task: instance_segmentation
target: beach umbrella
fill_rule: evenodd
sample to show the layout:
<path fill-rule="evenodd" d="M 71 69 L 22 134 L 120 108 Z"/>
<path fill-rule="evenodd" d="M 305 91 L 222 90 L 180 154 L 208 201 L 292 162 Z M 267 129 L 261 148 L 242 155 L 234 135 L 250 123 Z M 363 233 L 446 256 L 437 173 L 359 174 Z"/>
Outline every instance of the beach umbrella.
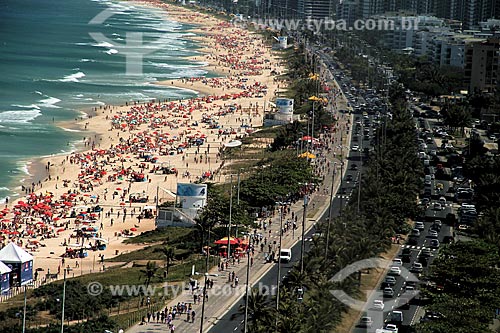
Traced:
<path fill-rule="evenodd" d="M 224 238 L 218 240 L 213 243 L 215 244 L 227 244 L 228 242 L 228 237 L 224 237 Z M 236 238 L 232 237 L 229 239 L 229 243 L 232 245 L 238 244 L 239 242 L 240 241 Z"/>

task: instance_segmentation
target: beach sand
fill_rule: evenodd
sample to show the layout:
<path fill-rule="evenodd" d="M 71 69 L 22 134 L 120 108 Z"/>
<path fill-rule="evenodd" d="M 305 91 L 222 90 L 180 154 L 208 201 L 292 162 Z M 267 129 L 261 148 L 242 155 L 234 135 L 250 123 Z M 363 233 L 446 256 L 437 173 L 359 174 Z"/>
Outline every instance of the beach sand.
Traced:
<path fill-rule="evenodd" d="M 210 79 L 178 79 L 157 83 L 198 91 L 200 97 L 176 102 L 143 104 L 99 107 L 95 110 L 84 110 L 88 116 L 73 122 L 59 123 L 60 127 L 81 131 L 80 151 L 68 155 L 47 157 L 33 161 L 29 169 L 32 179 L 22 185 L 34 189 L 36 196 L 26 197 L 29 191 L 21 194 L 21 199 L 10 203 L 4 227 L 24 232 L 24 236 L 10 235 L 11 239 L 24 247 L 33 242 L 29 251 L 35 256 L 34 267 L 43 269 L 38 279 L 44 278 L 44 273 L 56 273 L 61 270 L 62 261 L 61 256 L 65 251 L 64 241 L 68 244 L 79 243 L 76 238 L 69 238 L 77 226 L 74 218 L 68 218 L 69 212 L 77 206 L 94 206 L 97 202 L 104 210 L 104 214 L 96 214 L 96 220 L 89 223 L 98 227 L 98 236 L 108 242 L 105 251 L 90 251 L 85 259 L 65 259 L 64 265 L 72 268 L 70 276 L 99 271 L 104 267 L 99 262 L 100 254 L 109 259 L 118 254 L 142 248 L 143 245 L 124 244 L 124 231 L 135 234 L 154 229 L 154 219 L 136 219 L 144 205 L 154 205 L 158 187 L 175 192 L 178 182 L 192 182 L 206 173 L 215 174 L 222 167 L 219 152 L 224 143 L 247 135 L 247 128 L 258 128 L 262 126 L 264 112 L 267 102 L 273 99 L 279 84 L 273 78 L 285 69 L 278 56 L 265 45 L 262 37 L 204 14 L 154 1 L 142 1 L 139 3 L 165 8 L 167 17 L 182 22 L 201 25 L 192 31 L 202 47 L 200 55 L 189 60 L 207 63 L 206 69 L 217 73 L 222 77 Z M 13 208 L 21 200 L 32 206 L 49 198 L 51 202 L 45 201 L 51 208 L 51 218 L 31 209 L 21 213 L 32 225 L 19 223 L 11 225 Z M 115 178 L 123 169 L 145 174 L 145 182 L 129 182 L 127 174 L 121 179 Z M 68 191 L 75 193 L 71 206 L 55 206 L 51 205 L 64 194 L 69 197 Z M 176 169 L 178 173 L 167 175 L 150 171 L 163 163 Z M 130 203 L 127 196 L 131 193 L 142 193 L 149 198 L 148 203 Z M 188 145 L 180 155 L 176 147 L 195 138 L 206 140 L 202 146 Z M 166 191 L 159 190 L 158 203 L 174 200 Z M 155 163 L 146 162 L 139 155 L 148 151 L 158 159 Z M 218 124 L 219 129 L 202 122 L 203 116 Z M 34 223 L 43 215 L 44 232 Z M 25 234 L 28 229 L 34 230 L 34 236 Z M 40 236 L 54 234 L 53 239 Z"/>

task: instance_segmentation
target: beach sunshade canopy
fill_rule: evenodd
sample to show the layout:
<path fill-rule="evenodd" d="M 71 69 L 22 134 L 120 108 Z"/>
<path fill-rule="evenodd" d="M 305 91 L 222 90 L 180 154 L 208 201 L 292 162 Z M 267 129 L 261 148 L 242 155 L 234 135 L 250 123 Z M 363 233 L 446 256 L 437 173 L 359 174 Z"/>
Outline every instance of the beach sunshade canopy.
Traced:
<path fill-rule="evenodd" d="M 315 159 L 316 157 L 317 156 L 309 152 L 305 152 L 297 156 L 300 158 L 304 158 Z"/>
<path fill-rule="evenodd" d="M 33 256 L 28 253 L 14 243 L 10 242 L 7 246 L 0 250 L 0 261 L 7 263 L 23 263 L 28 262 L 33 260 Z"/>
<path fill-rule="evenodd" d="M 224 237 L 224 238 L 218 240 L 213 243 L 217 244 L 224 245 L 228 244 L 228 237 Z M 229 241 L 230 244 L 233 245 L 239 244 L 239 239 L 232 237 L 231 237 Z"/>
<path fill-rule="evenodd" d="M 226 147 L 231 148 L 233 148 L 238 147 L 242 145 L 242 142 L 239 140 L 233 140 L 223 145 Z"/>

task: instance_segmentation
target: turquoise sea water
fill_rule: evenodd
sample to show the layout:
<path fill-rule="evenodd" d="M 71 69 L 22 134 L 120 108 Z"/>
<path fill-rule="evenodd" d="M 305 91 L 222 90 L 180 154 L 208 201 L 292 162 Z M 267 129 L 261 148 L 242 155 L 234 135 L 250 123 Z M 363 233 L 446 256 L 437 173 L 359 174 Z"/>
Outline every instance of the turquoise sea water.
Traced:
<path fill-rule="evenodd" d="M 103 0 L 74 0 L 66 1 L 44 0 L 0 0 L 0 200 L 15 195 L 13 191 L 27 175 L 26 163 L 33 157 L 69 152 L 75 148 L 73 143 L 82 139 L 85 134 L 58 127 L 56 122 L 72 119 L 81 115 L 81 110 L 87 110 L 105 104 L 122 104 L 126 101 L 190 97 L 194 96 L 194 92 L 156 86 L 150 82 L 180 77 L 205 75 L 204 64 L 190 62 L 184 57 L 196 55 L 197 44 L 187 39 L 189 26 L 165 18 L 162 11 L 126 2 Z M 125 58 L 116 45 L 124 45 L 129 32 L 142 32 L 144 44 L 152 45 L 161 38 L 166 41 L 161 49 L 145 56 L 143 62 L 143 74 L 138 76 L 125 75 Z M 112 14 L 101 24 L 88 24 L 92 19 L 104 10 Z M 111 40 L 107 42 L 94 40 L 88 33 L 99 32 Z"/>

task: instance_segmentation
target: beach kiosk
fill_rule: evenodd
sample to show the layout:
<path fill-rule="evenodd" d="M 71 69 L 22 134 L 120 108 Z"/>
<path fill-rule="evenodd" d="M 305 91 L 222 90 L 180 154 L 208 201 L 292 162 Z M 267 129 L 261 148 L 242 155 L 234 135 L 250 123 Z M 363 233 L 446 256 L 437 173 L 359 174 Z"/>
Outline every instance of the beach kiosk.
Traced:
<path fill-rule="evenodd" d="M 8 266 L 1 262 L 0 263 L 0 294 L 4 294 L 7 293 L 10 289 L 10 276 L 11 270 Z"/>
<path fill-rule="evenodd" d="M 0 250 L 0 261 L 4 263 L 11 270 L 10 275 L 10 287 L 19 286 L 23 286 L 28 284 L 32 282 L 33 278 L 33 256 L 32 256 L 14 243 L 11 242 L 6 246 Z"/>

